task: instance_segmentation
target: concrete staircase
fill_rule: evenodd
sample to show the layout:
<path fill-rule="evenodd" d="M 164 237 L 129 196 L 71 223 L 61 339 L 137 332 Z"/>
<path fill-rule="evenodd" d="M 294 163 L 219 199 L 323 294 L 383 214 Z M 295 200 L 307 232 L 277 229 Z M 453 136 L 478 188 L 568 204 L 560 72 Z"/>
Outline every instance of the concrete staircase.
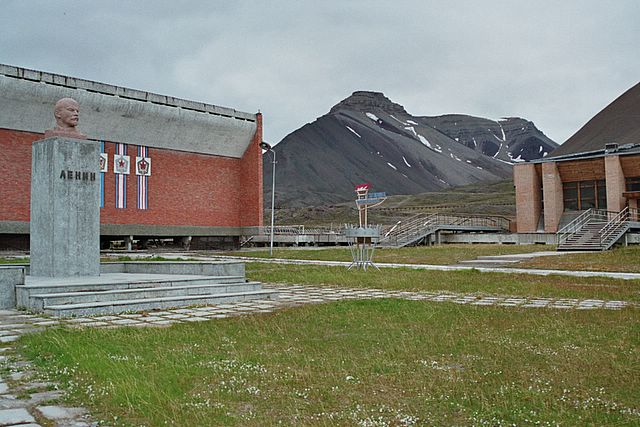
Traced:
<path fill-rule="evenodd" d="M 107 264 L 106 272 L 94 277 L 40 278 L 27 276 L 24 284 L 16 286 L 17 306 L 35 312 L 64 317 L 113 314 L 117 313 L 143 311 L 201 305 L 208 305 L 259 299 L 277 299 L 277 293 L 271 290 L 264 290 L 259 282 L 246 281 L 244 273 L 244 263 L 162 263 L 147 263 L 146 269 L 139 263 L 121 263 L 121 272 L 112 264 Z M 158 270 L 166 270 L 170 265 L 180 267 L 172 273 L 167 271 L 158 274 Z M 222 268 L 200 268 L 204 265 L 215 265 Z M 126 270 L 136 270 L 132 273 Z"/>
<path fill-rule="evenodd" d="M 590 209 L 578 217 L 564 228 L 558 232 L 558 251 L 602 251 L 610 249 L 613 245 L 619 241 L 630 228 L 630 224 L 628 220 L 629 209 L 625 209 L 619 213 L 609 212 L 592 209 Z"/>

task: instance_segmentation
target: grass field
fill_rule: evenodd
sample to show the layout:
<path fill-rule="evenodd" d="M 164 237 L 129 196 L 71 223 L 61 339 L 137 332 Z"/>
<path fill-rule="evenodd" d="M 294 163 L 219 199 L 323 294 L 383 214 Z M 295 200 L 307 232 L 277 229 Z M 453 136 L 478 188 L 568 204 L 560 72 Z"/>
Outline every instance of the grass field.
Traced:
<path fill-rule="evenodd" d="M 381 271 L 349 271 L 344 267 L 251 263 L 247 263 L 246 271 L 249 279 L 270 283 L 302 284 L 320 286 L 414 291 L 441 292 L 511 296 L 543 297 L 640 301 L 640 280 L 626 280 L 602 278 L 583 278 L 555 275 L 545 276 L 521 274 L 483 273 L 476 270 L 454 271 L 417 270 L 407 268 L 393 269 L 381 269 Z"/>
<path fill-rule="evenodd" d="M 555 251 L 555 246 L 549 245 L 534 245 L 449 244 L 429 247 L 424 246 L 400 248 L 387 248 L 377 249 L 374 256 L 374 262 L 419 264 L 446 265 L 455 264 L 463 260 L 472 260 L 481 256 L 500 255 L 549 251 Z M 626 247 L 620 247 L 604 252 L 565 254 L 558 256 L 541 257 L 511 265 L 513 267 L 524 268 L 571 270 L 634 272 L 640 273 L 640 244 Z M 351 261 L 351 255 L 348 248 L 334 248 L 318 250 L 314 249 L 282 249 L 274 248 L 273 257 L 287 259 Z M 269 258 L 269 251 L 248 251 L 234 253 L 238 255 L 265 258 Z"/>
<path fill-rule="evenodd" d="M 637 309 L 582 311 L 515 309 L 395 300 L 374 300 L 305 306 L 265 315 L 254 315 L 153 329 L 128 328 L 72 330 L 53 329 L 20 339 L 21 351 L 36 362 L 45 379 L 59 380 L 70 392 L 70 404 L 84 405 L 110 425 L 243 426 L 298 425 L 341 426 L 478 425 L 637 425 L 640 421 L 640 319 Z"/>
<path fill-rule="evenodd" d="M 522 262 L 517 266 L 525 268 L 543 268 L 567 270 L 608 271 L 629 272 L 640 273 L 640 245 L 636 245 L 625 247 L 619 247 L 612 250 L 601 252 L 574 254 L 567 254 L 562 256 L 537 258 L 529 261 Z"/>

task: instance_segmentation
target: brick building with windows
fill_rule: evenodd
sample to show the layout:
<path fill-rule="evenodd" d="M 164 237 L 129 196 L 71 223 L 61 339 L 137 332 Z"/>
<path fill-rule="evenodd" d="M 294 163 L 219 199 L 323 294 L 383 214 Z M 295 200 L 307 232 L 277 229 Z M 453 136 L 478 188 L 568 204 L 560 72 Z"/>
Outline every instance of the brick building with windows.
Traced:
<path fill-rule="evenodd" d="M 53 107 L 58 98 L 69 97 L 76 99 L 81 107 L 79 128 L 89 139 L 99 141 L 102 147 L 101 174 L 101 236 L 103 240 L 163 238 L 186 238 L 192 242 L 192 247 L 216 247 L 237 245 L 241 236 L 254 234 L 262 222 L 263 213 L 262 190 L 262 154 L 259 145 L 262 140 L 262 114 L 246 113 L 227 108 L 201 103 L 69 77 L 0 64 L 0 248 L 25 248 L 28 244 L 30 199 L 31 144 L 43 137 L 44 130 L 54 127 Z"/>
<path fill-rule="evenodd" d="M 539 232 L 554 233 L 580 213 L 591 208 L 612 212 L 619 212 L 628 207 L 631 213 L 637 216 L 638 202 L 640 198 L 640 84 L 637 84 L 606 107 L 563 144 L 543 159 L 514 165 L 514 181 L 516 192 L 517 231 L 522 234 Z"/>

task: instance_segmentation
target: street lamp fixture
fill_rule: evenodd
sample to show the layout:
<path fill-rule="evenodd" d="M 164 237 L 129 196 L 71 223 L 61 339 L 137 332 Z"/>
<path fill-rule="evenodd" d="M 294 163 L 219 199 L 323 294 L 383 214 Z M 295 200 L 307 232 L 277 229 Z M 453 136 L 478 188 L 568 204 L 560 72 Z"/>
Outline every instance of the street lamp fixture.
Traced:
<path fill-rule="evenodd" d="M 271 258 L 273 255 L 274 225 L 274 213 L 275 191 L 276 162 L 276 154 L 271 145 L 264 141 L 262 141 L 259 145 L 261 149 L 272 153 L 272 177 L 271 200 L 271 215 L 270 238 L 270 249 L 269 253 Z"/>

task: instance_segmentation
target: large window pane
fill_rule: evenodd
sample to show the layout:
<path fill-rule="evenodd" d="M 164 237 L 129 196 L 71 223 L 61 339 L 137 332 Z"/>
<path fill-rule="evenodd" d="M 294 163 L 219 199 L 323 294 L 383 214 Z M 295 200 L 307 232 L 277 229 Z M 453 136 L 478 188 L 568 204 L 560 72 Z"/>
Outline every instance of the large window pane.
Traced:
<path fill-rule="evenodd" d="M 597 208 L 600 209 L 607 210 L 606 182 L 604 180 L 601 180 L 596 182 L 597 198 Z"/>
<path fill-rule="evenodd" d="M 585 210 L 596 206 L 595 201 L 595 181 L 584 181 L 579 184 L 580 193 L 579 191 L 580 201 L 579 206 L 581 210 Z"/>
<path fill-rule="evenodd" d="M 626 179 L 626 191 L 640 191 L 640 177 L 631 177 Z"/>
<path fill-rule="evenodd" d="M 564 210 L 578 210 L 578 186 L 576 182 L 570 182 L 566 183 L 563 183 L 563 188 Z"/>

